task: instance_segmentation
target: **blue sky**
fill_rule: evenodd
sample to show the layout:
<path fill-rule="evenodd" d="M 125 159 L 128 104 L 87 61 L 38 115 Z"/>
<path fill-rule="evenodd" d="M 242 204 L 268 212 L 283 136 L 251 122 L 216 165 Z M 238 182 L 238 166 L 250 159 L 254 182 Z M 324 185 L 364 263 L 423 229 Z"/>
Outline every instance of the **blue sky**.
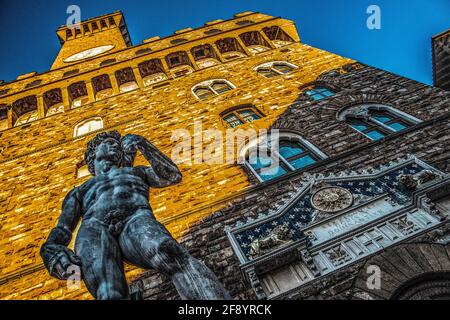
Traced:
<path fill-rule="evenodd" d="M 154 36 L 167 36 L 179 29 L 202 26 L 205 22 L 217 19 L 229 19 L 236 13 L 246 11 L 257 11 L 294 20 L 298 27 L 303 42 L 428 84 L 432 84 L 431 53 L 431 36 L 450 28 L 450 0 L 199 0 L 193 1 L 183 0 L 127 0 L 110 0 L 106 1 L 92 0 L 40 0 L 26 1 L 0 0 L 0 42 L 2 46 L 0 53 L 0 79 L 8 81 L 15 79 L 18 75 L 32 71 L 43 72 L 49 69 L 60 47 L 55 31 L 61 25 L 65 24 L 67 17 L 66 8 L 73 3 L 81 7 L 82 20 L 118 10 L 124 12 L 133 43 L 138 45 L 144 39 Z M 366 26 L 367 15 L 365 10 L 372 4 L 379 5 L 382 13 L 382 30 L 369 30 Z"/>

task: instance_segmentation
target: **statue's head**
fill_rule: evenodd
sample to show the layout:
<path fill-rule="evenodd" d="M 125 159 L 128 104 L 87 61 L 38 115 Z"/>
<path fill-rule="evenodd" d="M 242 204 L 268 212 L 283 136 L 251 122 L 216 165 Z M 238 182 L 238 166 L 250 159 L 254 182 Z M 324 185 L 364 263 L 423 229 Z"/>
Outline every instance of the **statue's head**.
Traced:
<path fill-rule="evenodd" d="M 116 131 L 112 131 L 110 132 L 104 132 L 97 135 L 87 144 L 87 148 L 85 154 L 85 161 L 88 166 L 90 173 L 95 176 L 95 165 L 96 161 L 101 161 L 106 160 L 120 167 L 124 156 L 121 140 L 121 135 Z"/>

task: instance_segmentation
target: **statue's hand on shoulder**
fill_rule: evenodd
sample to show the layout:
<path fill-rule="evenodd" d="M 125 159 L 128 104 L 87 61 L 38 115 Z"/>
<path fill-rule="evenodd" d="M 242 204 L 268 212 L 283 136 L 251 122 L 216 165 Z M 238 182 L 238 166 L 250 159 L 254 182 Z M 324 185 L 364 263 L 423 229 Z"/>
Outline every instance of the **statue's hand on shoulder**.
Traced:
<path fill-rule="evenodd" d="M 145 139 L 141 136 L 132 134 L 128 134 L 122 138 L 122 147 L 124 154 L 124 164 L 123 162 L 124 167 L 129 167 L 133 166 L 134 160 L 135 159 L 138 148 L 138 144 Z"/>
<path fill-rule="evenodd" d="M 41 249 L 41 255 L 45 266 L 50 274 L 51 275 L 61 280 L 67 280 L 73 273 L 70 267 L 74 265 L 81 266 L 81 260 L 74 252 L 63 245 L 51 243 L 45 243 Z"/>

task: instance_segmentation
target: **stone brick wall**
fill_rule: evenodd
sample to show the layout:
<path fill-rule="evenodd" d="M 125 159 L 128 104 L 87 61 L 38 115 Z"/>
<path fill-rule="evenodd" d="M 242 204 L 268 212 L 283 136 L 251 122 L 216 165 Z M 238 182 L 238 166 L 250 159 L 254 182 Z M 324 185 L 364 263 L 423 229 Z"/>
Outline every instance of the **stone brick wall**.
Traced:
<path fill-rule="evenodd" d="M 318 79 L 341 90 L 336 96 L 319 102 L 313 102 L 302 94 L 273 124 L 273 128 L 295 130 L 326 153 L 330 157 L 305 170 L 296 172 L 270 182 L 259 184 L 254 183 L 252 188 L 229 202 L 225 208 L 198 223 L 185 233 L 182 242 L 196 257 L 204 261 L 220 278 L 236 299 L 256 298 L 249 285 L 244 283 L 237 262 L 223 228 L 233 226 L 239 221 L 245 222 L 249 217 L 256 218 L 258 213 L 277 208 L 289 199 L 303 173 L 325 173 L 372 168 L 385 164 L 409 154 L 413 154 L 444 172 L 450 173 L 450 94 L 441 90 L 424 85 L 372 67 L 355 65 L 346 71 L 336 70 L 321 75 Z M 382 141 L 371 141 L 336 119 L 336 114 L 345 107 L 365 102 L 382 103 L 393 106 L 422 120 L 423 122 L 404 131 L 390 136 Z M 323 283 L 314 283 L 299 294 L 289 298 L 332 299 L 353 298 L 353 291 L 348 292 L 365 262 L 363 261 L 354 266 L 321 280 Z M 137 280 L 136 285 L 140 286 L 146 299 L 176 298 L 176 293 L 167 280 L 149 271 Z M 361 294 L 360 297 L 379 299 L 384 297 Z M 449 233 L 446 228 L 443 233 Z"/>
<path fill-rule="evenodd" d="M 204 130 L 216 127 L 224 133 L 227 127 L 220 117 L 220 113 L 233 106 L 252 103 L 267 116 L 241 128 L 266 129 L 295 102 L 301 91 L 300 86 L 315 80 L 320 74 L 354 62 L 348 59 L 296 42 L 284 47 L 224 63 L 205 69 L 197 69 L 191 74 L 178 78 L 172 78 L 159 87 L 141 87 L 134 91 L 91 102 L 79 108 L 72 109 L 66 104 L 64 113 L 46 117 L 41 115 L 39 120 L 19 127 L 14 127 L 0 132 L 0 176 L 2 187 L 0 194 L 0 299 L 86 299 L 91 298 L 83 286 L 81 290 L 67 290 L 65 283 L 51 278 L 44 269 L 39 254 L 39 249 L 50 231 L 56 224 L 64 196 L 70 189 L 83 183 L 88 178 L 76 179 L 76 167 L 82 163 L 85 145 L 92 138 L 93 134 L 73 139 L 73 129 L 78 123 L 93 117 L 102 117 L 105 130 L 117 130 L 123 134 L 131 133 L 143 135 L 169 156 L 174 144 L 171 140 L 172 130 L 187 129 L 192 132 L 195 121 L 202 121 Z M 225 206 L 228 201 L 251 186 L 247 175 L 239 166 L 226 164 L 211 166 L 203 163 L 196 165 L 179 165 L 183 175 L 183 182 L 177 186 L 151 192 L 151 204 L 158 219 L 165 224 L 172 234 L 177 238 L 194 223 Z M 0 97 L 0 104 L 10 105 L 18 99 L 31 95 L 42 97 L 43 93 L 55 88 L 65 88 L 72 83 L 80 81 L 89 82 L 95 76 L 102 74 L 113 74 L 116 70 L 135 65 L 139 62 L 157 57 L 163 57 L 171 51 L 188 50 L 201 42 L 212 42 L 223 37 L 236 37 L 244 31 L 280 24 L 295 40 L 299 40 L 292 22 L 263 15 L 255 15 L 253 26 L 234 28 L 236 21 L 227 22 L 222 34 L 202 40 L 198 36 L 205 30 L 197 30 L 194 43 L 190 42 L 174 47 L 165 47 L 164 52 L 158 51 L 130 60 L 124 60 L 114 65 L 98 68 L 100 57 L 76 65 L 81 73 L 62 80 L 62 70 L 56 69 L 45 74 L 6 84 L 11 90 L 8 95 Z M 236 89 L 201 102 L 191 94 L 191 88 L 200 81 L 222 78 L 234 83 Z M 300 67 L 291 73 L 270 79 L 258 75 L 254 70 L 254 66 L 271 61 L 287 61 Z M 42 77 L 42 85 L 24 91 L 25 84 Z M 132 280 L 143 271 L 127 266 L 127 276 Z M 134 55 L 135 48 L 130 48 L 128 54 Z M 225 32 L 230 26 L 234 27 L 229 33 Z M 139 158 L 137 164 L 143 163 L 143 159 Z M 152 47 L 158 43 L 148 43 Z"/>

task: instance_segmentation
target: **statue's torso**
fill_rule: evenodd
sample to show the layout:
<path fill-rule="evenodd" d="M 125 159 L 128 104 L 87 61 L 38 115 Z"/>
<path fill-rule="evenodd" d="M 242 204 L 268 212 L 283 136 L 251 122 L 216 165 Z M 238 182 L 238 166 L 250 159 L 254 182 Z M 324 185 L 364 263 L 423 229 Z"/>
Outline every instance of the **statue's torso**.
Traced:
<path fill-rule="evenodd" d="M 145 180 L 145 174 L 142 168 L 121 168 L 113 169 L 106 174 L 95 176 L 78 188 L 78 198 L 82 204 L 83 218 L 85 220 L 95 218 L 102 221 L 108 218 L 112 213 L 116 213 L 127 216 L 131 215 L 138 210 L 144 208 L 151 210 L 148 197 L 149 191 L 149 187 Z"/>

